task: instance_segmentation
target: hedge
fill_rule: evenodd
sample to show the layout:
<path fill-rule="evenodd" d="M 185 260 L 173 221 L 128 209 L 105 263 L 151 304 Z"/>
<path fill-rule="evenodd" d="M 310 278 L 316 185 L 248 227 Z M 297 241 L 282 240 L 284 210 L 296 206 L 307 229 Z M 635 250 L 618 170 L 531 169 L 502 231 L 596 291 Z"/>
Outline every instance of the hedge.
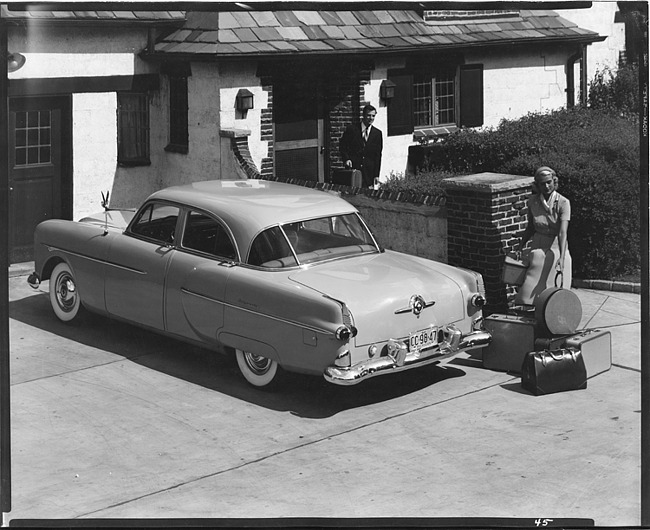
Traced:
<path fill-rule="evenodd" d="M 408 187 L 408 181 L 416 182 L 421 189 L 428 178 L 436 186 L 440 178 L 454 174 L 489 172 L 530 175 L 541 165 L 552 166 L 558 173 L 560 192 L 571 201 L 572 217 L 569 227 L 569 243 L 574 263 L 574 276 L 584 278 L 611 278 L 638 270 L 640 266 L 640 149 L 638 125 L 630 120 L 605 110 L 581 109 L 565 109 L 546 113 L 531 113 L 518 120 L 501 122 L 497 128 L 481 130 L 461 130 L 448 136 L 445 140 L 429 146 L 427 162 L 418 172 L 418 176 L 402 180 L 402 186 Z"/>

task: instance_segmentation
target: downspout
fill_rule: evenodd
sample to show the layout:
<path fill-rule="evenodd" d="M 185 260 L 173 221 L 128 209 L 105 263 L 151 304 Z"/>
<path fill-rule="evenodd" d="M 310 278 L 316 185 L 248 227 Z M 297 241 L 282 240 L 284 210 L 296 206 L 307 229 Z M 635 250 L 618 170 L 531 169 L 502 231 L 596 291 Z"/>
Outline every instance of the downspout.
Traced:
<path fill-rule="evenodd" d="M 566 82 L 567 104 L 567 108 L 573 108 L 575 105 L 575 88 L 574 65 L 576 61 L 582 59 L 583 55 L 583 48 L 568 58 L 566 68 Z M 582 84 L 582 63 L 581 66 L 581 83 L 580 87 L 581 93 L 581 102 L 582 100 L 583 87 Z"/>

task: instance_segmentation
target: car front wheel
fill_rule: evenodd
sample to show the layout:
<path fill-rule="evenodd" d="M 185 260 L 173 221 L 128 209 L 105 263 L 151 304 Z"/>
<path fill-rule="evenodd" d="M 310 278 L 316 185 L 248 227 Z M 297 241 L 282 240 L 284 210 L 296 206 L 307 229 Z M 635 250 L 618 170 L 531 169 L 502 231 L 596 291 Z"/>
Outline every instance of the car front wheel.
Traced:
<path fill-rule="evenodd" d="M 55 314 L 59 319 L 65 322 L 69 322 L 75 318 L 79 312 L 81 305 L 80 299 L 73 274 L 67 263 L 62 262 L 55 266 L 50 277 L 49 289 L 50 301 Z"/>
<path fill-rule="evenodd" d="M 236 349 L 236 357 L 239 368 L 245 379 L 251 384 L 257 387 L 270 387 L 277 383 L 281 369 L 276 361 L 248 352 Z"/>

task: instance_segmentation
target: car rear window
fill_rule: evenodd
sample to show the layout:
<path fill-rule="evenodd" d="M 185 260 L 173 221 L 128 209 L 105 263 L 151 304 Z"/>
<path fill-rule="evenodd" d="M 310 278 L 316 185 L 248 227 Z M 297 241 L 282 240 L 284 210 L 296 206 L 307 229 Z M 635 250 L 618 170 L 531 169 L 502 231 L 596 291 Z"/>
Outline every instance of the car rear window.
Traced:
<path fill-rule="evenodd" d="M 284 224 L 279 227 L 270 228 L 258 235 L 253 244 L 248 262 L 249 264 L 268 268 L 282 268 L 370 252 L 378 252 L 379 250 L 372 236 L 356 214 L 343 215 L 319 218 Z"/>

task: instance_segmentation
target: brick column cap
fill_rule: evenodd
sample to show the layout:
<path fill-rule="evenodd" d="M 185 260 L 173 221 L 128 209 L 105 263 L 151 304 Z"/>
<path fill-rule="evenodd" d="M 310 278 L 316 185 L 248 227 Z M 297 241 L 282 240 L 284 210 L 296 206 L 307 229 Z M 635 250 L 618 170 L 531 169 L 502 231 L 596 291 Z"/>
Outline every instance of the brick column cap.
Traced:
<path fill-rule="evenodd" d="M 489 194 L 530 187 L 534 181 L 534 177 L 530 176 L 513 175 L 501 173 L 485 172 L 463 176 L 447 178 L 442 180 L 443 187 L 447 190 L 456 190 L 471 191 Z"/>

